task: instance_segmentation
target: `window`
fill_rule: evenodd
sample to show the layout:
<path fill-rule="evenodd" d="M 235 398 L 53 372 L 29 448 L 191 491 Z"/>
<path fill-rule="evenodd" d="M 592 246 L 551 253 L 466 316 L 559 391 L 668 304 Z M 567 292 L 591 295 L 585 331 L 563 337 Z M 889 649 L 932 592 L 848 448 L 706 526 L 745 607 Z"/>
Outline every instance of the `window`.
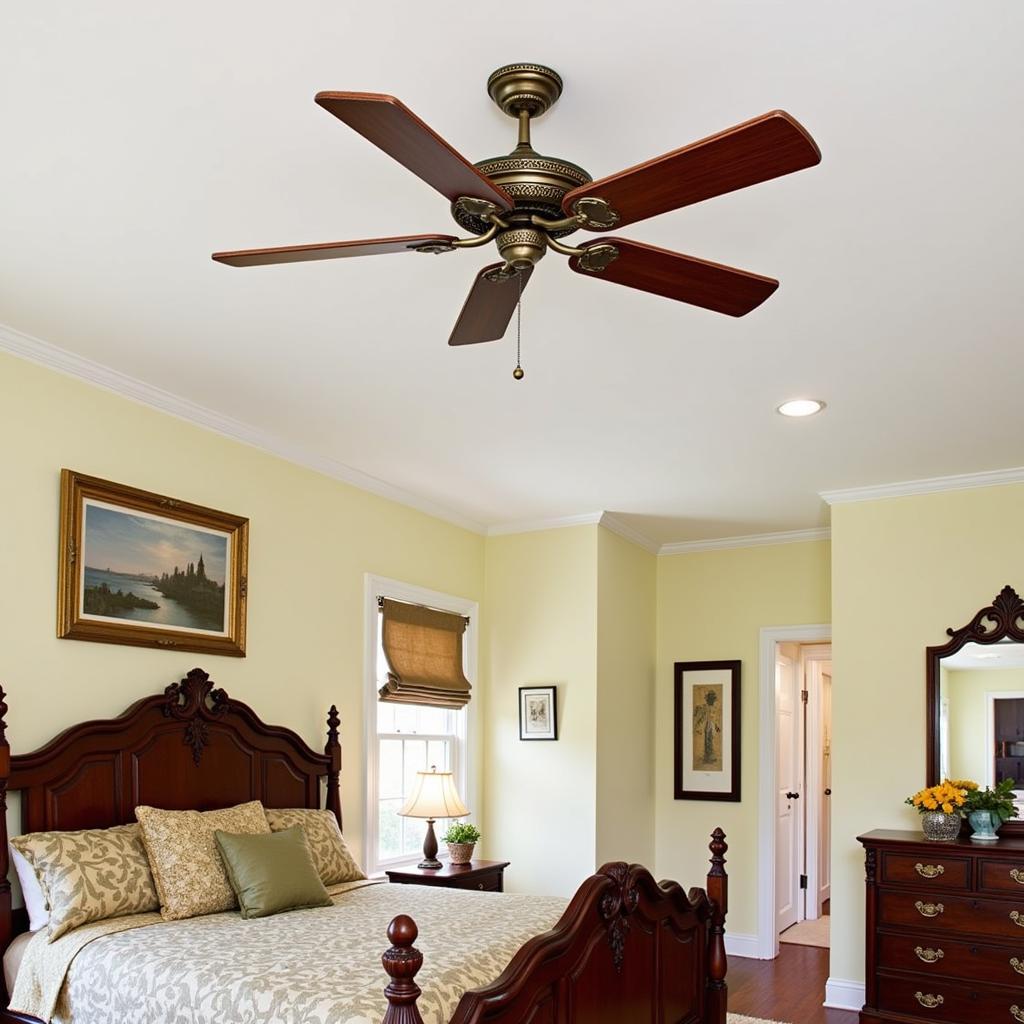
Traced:
<path fill-rule="evenodd" d="M 366 861 L 368 874 L 376 874 L 389 867 L 411 864 L 421 861 L 426 822 L 420 819 L 400 817 L 397 813 L 410 793 L 418 772 L 435 768 L 453 772 L 455 784 L 465 803 L 472 809 L 471 795 L 467 793 L 469 708 L 453 709 L 380 702 L 377 692 L 387 679 L 388 667 L 381 642 L 379 599 L 384 597 L 470 616 L 463 644 L 464 671 L 472 684 L 475 674 L 477 607 L 471 602 L 377 577 L 366 577 L 367 657 L 366 713 L 367 781 Z M 450 822 L 440 820 L 434 826 L 440 840 Z M 442 860 L 446 851 L 441 843 Z"/>

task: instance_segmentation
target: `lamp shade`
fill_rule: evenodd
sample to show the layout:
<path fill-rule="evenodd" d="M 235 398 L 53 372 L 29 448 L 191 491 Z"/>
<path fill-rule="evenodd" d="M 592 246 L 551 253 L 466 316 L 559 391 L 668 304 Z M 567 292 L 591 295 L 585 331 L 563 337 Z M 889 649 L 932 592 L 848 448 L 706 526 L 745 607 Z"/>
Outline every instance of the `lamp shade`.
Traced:
<path fill-rule="evenodd" d="M 399 815 L 417 818 L 436 819 L 463 817 L 470 813 L 462 801 L 454 785 L 452 772 L 438 772 L 433 768 L 429 771 L 418 771 L 416 781 L 411 795 L 402 808 L 398 811 Z"/>

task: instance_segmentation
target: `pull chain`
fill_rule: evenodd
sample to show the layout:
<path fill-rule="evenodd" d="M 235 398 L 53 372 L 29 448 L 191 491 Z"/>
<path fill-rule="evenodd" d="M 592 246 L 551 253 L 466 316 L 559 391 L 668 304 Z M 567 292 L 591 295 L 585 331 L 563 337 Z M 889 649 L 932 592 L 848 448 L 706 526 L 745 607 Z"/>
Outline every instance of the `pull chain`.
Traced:
<path fill-rule="evenodd" d="M 518 291 L 516 311 L 517 321 L 516 354 L 516 366 L 513 372 L 514 379 L 519 380 L 523 379 L 525 374 L 521 366 L 520 356 L 521 348 L 521 306 L 522 284 L 522 271 L 518 271 L 516 275 Z"/>

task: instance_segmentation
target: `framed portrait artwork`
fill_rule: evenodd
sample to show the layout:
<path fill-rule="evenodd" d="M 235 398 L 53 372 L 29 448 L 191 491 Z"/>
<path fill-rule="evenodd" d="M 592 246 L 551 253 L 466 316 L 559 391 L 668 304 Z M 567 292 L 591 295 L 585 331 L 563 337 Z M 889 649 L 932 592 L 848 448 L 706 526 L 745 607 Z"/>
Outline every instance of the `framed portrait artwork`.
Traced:
<path fill-rule="evenodd" d="M 736 661 L 686 662 L 674 663 L 674 799 L 729 801 L 740 802 L 741 738 L 740 712 L 741 708 L 741 662 Z"/>
<path fill-rule="evenodd" d="M 64 638 L 244 657 L 246 620 L 248 519 L 64 469 L 61 478 L 61 512 L 58 578 L 58 636 Z"/>
<path fill-rule="evenodd" d="M 557 712 L 556 685 L 537 687 L 519 687 L 519 724 L 521 740 L 557 740 Z"/>

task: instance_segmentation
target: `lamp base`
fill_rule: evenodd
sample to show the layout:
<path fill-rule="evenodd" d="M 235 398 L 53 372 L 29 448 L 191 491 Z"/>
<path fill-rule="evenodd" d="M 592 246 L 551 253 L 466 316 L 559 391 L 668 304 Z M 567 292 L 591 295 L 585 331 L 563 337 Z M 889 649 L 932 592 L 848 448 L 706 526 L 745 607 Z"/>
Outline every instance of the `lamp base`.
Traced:
<path fill-rule="evenodd" d="M 438 848 L 438 844 L 434 829 L 435 819 L 427 819 L 427 830 L 424 842 L 423 849 L 424 860 L 418 865 L 418 869 L 428 869 L 435 870 L 440 869 L 443 865 L 437 858 Z"/>

